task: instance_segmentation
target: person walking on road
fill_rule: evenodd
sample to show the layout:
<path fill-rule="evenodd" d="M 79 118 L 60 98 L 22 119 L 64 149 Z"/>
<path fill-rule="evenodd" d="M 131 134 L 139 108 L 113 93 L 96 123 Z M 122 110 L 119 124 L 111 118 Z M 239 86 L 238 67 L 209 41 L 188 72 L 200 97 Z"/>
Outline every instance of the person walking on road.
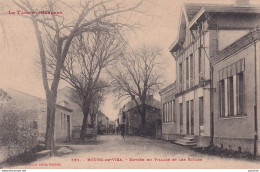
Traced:
<path fill-rule="evenodd" d="M 120 126 L 121 130 L 121 134 L 124 139 L 125 133 L 125 124 L 121 124 Z"/>

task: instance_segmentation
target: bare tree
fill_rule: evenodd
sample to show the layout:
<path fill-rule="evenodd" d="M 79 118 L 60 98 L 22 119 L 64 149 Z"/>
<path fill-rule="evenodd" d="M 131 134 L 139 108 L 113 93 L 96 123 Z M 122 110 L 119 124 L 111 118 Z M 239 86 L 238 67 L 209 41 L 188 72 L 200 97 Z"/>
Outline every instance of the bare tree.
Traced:
<path fill-rule="evenodd" d="M 127 53 L 121 58 L 120 62 L 115 66 L 113 66 L 113 70 L 109 71 L 110 75 L 113 79 L 113 91 L 119 100 L 125 99 L 130 97 L 134 100 L 141 118 L 142 120 L 142 124 L 145 124 L 147 98 L 147 96 L 156 92 L 159 90 L 163 83 L 162 77 L 162 73 L 159 72 L 162 71 L 162 67 L 163 63 L 160 54 L 161 50 L 157 47 L 151 47 L 143 46 L 143 47 L 134 51 Z"/>
<path fill-rule="evenodd" d="M 94 126 L 94 123 L 96 119 L 96 114 L 98 113 L 99 109 L 103 104 L 105 99 L 105 95 L 106 95 L 108 89 L 104 89 L 100 90 L 97 94 L 96 93 L 92 100 L 91 103 L 90 115 L 91 119 L 91 126 Z M 106 86 L 109 87 L 109 85 Z"/>
<path fill-rule="evenodd" d="M 21 0 L 12 0 L 11 2 L 17 7 L 13 7 L 22 12 L 28 12 L 24 15 L 19 15 L 31 21 L 34 29 L 38 44 L 41 67 L 41 74 L 47 102 L 47 123 L 45 141 L 46 149 L 52 150 L 52 156 L 54 152 L 54 137 L 55 115 L 55 105 L 57 97 L 57 90 L 59 83 L 64 62 L 65 61 L 72 42 L 75 37 L 83 33 L 88 33 L 97 30 L 97 28 L 102 29 L 107 31 L 112 30 L 119 30 L 128 25 L 118 20 L 120 14 L 128 12 L 137 12 L 137 10 L 144 0 L 141 0 L 137 3 L 129 7 L 129 5 L 124 5 L 125 2 L 120 0 L 90 0 L 72 1 L 68 5 L 66 1 L 58 0 L 49 0 L 43 1 L 41 5 L 39 1 Z M 53 75 L 49 76 L 47 70 L 47 57 L 46 48 L 49 44 L 49 42 L 52 42 L 53 57 L 57 60 L 53 67 Z M 44 14 L 44 11 L 50 12 L 61 11 L 62 14 Z"/>
<path fill-rule="evenodd" d="M 92 33 L 85 33 L 79 36 L 75 39 L 69 52 L 64 64 L 61 75 L 63 79 L 69 83 L 76 91 L 78 99 L 77 101 L 81 108 L 84 116 L 80 136 L 81 140 L 84 140 L 86 132 L 88 115 L 95 110 L 95 104 L 97 105 L 101 101 L 103 97 L 104 89 L 108 87 L 108 85 L 105 81 L 100 79 L 103 69 L 112 64 L 116 60 L 123 54 L 125 45 L 118 36 L 107 32 L 97 30 L 96 32 Z"/>
<path fill-rule="evenodd" d="M 90 103 L 90 107 L 89 114 L 91 118 L 90 117 L 90 121 L 89 125 L 91 125 L 91 127 L 98 127 L 96 126 L 95 125 L 96 115 L 98 112 L 99 108 L 103 103 L 105 99 L 105 97 L 104 97 L 107 92 L 107 87 L 108 89 L 109 85 L 101 80 L 99 80 L 96 87 L 95 86 L 95 90 L 91 90 L 93 95 L 93 97 Z M 88 108 L 83 106 L 84 102 L 84 101 L 86 102 L 90 101 L 87 99 L 88 97 L 81 94 L 82 92 L 82 90 L 80 90 L 72 89 L 70 93 L 67 97 L 68 98 L 79 106 L 81 110 L 85 112 L 86 110 L 83 109 Z M 87 123 L 82 123 L 85 125 L 87 125 Z M 85 128 L 85 126 L 82 126 L 82 128 Z M 96 131 L 95 134 L 97 134 Z M 85 99 L 87 100 L 84 100 Z"/>

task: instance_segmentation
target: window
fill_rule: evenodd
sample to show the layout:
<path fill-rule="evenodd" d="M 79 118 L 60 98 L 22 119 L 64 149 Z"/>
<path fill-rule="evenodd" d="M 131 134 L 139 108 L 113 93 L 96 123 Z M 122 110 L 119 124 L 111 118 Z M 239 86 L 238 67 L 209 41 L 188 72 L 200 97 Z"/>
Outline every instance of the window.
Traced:
<path fill-rule="evenodd" d="M 172 121 L 171 120 L 170 117 L 171 119 L 170 106 L 170 102 L 168 102 L 168 122 Z"/>
<path fill-rule="evenodd" d="M 182 83 L 182 76 L 183 78 L 182 69 L 183 71 L 182 67 L 182 63 L 180 63 L 179 66 L 179 82 Z"/>
<path fill-rule="evenodd" d="M 220 116 L 223 117 L 228 116 L 243 115 L 244 113 L 244 76 L 243 72 L 241 72 L 239 73 L 227 78 L 220 81 L 219 82 L 219 98 L 220 112 Z"/>
<path fill-rule="evenodd" d="M 183 82 L 183 67 L 181 62 L 179 65 L 179 91 L 182 91 L 183 89 L 183 84 L 182 86 Z"/>
<path fill-rule="evenodd" d="M 194 67 L 193 69 L 194 65 L 193 62 L 194 64 L 193 58 L 193 54 L 191 54 L 190 57 L 190 85 L 192 88 L 193 84 L 194 71 Z"/>
<path fill-rule="evenodd" d="M 163 122 L 166 122 L 166 118 L 165 120 L 166 116 L 166 104 L 163 104 Z"/>
<path fill-rule="evenodd" d="M 174 117 L 175 113 L 174 111 L 175 109 L 175 101 L 173 100 L 174 101 L 170 101 L 168 102 L 163 104 L 163 113 L 162 111 L 163 115 L 162 114 L 163 121 L 164 123 L 171 122 L 175 121 L 175 115 Z"/>
<path fill-rule="evenodd" d="M 189 88 L 189 59 L 187 56 L 186 61 L 186 88 Z"/>
<path fill-rule="evenodd" d="M 168 106 L 169 108 L 168 103 L 166 103 L 166 122 L 168 122 L 169 113 L 168 108 Z"/>
<path fill-rule="evenodd" d="M 220 107 L 220 116 L 225 116 L 225 84 L 224 80 L 221 80 L 219 83 L 219 99 L 220 103 L 219 101 Z"/>
<path fill-rule="evenodd" d="M 234 116 L 234 98 L 233 94 L 234 96 L 234 90 L 233 92 L 234 87 L 233 82 L 233 76 L 232 76 L 228 78 L 228 107 L 229 111 L 228 115 L 230 116 Z"/>
<path fill-rule="evenodd" d="M 194 64 L 193 58 L 193 54 L 191 54 L 190 57 L 190 77 L 192 80 L 194 72 L 193 69 L 193 62 Z"/>
<path fill-rule="evenodd" d="M 180 125 L 183 125 L 183 105 L 184 104 L 180 103 Z"/>
<path fill-rule="evenodd" d="M 169 121 L 172 122 L 172 101 L 170 101 L 170 102 L 169 106 L 170 104 L 169 108 L 169 112 L 170 116 Z"/>
<path fill-rule="evenodd" d="M 166 123 L 170 121 L 170 106 L 169 102 L 165 103 L 163 105 L 163 122 Z"/>
<path fill-rule="evenodd" d="M 172 110 L 173 118 L 173 122 L 176 122 L 175 109 L 175 99 L 172 104 Z"/>
<path fill-rule="evenodd" d="M 244 113 L 244 75 L 242 71 L 241 73 L 237 74 L 237 83 L 236 88 L 237 86 L 237 114 L 239 115 L 243 115 Z"/>
<path fill-rule="evenodd" d="M 165 104 L 163 104 L 163 122 L 165 122 Z"/>

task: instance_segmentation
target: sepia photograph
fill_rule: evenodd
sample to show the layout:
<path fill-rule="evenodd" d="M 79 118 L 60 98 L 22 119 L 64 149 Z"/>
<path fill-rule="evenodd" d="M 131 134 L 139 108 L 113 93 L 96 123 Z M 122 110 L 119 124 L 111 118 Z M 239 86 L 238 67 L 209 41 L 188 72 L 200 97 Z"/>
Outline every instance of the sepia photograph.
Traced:
<path fill-rule="evenodd" d="M 0 0 L 0 169 L 20 170 L 43 169 L 194 169 L 241 169 L 258 172 L 260 168 L 260 25 L 260 0 L 254 0 L 42 0 Z"/>

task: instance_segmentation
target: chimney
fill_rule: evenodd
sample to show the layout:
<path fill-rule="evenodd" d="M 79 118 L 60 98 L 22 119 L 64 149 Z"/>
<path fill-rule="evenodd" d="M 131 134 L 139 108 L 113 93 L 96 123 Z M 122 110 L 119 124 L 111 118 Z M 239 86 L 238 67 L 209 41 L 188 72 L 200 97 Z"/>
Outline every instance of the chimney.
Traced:
<path fill-rule="evenodd" d="M 250 6 L 250 0 L 234 0 L 235 2 L 234 1 L 234 6 L 242 7 L 246 7 Z"/>

